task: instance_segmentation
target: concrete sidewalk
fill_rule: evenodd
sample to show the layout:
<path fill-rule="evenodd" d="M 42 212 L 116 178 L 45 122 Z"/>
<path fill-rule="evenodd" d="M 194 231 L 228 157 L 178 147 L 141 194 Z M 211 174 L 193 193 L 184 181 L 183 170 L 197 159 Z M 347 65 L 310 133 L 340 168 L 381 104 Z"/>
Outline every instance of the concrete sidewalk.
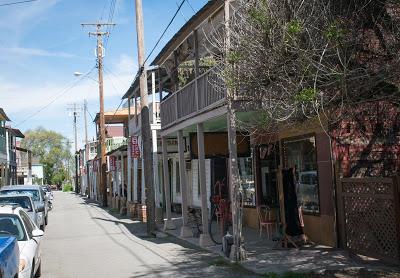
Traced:
<path fill-rule="evenodd" d="M 368 273 L 383 273 L 383 276 L 380 275 L 372 277 L 387 277 L 388 274 L 391 277 L 400 277 L 400 271 L 398 268 L 387 266 L 375 260 L 363 259 L 351 256 L 348 251 L 323 246 L 319 246 L 299 249 L 292 248 L 288 249 L 278 248 L 280 249 L 273 248 L 275 244 L 273 241 L 267 239 L 265 234 L 260 238 L 258 231 L 250 228 L 244 227 L 243 232 L 248 259 L 240 263 L 244 268 L 255 273 L 265 275 L 269 273 L 283 274 L 290 272 L 314 273 L 326 276 L 330 273 L 339 273 L 343 271 L 355 274 L 346 277 L 363 277 Z M 198 238 L 183 238 L 179 236 L 179 233 L 182 222 L 181 217 L 176 215 L 173 219 L 176 229 L 165 231 L 168 234 L 174 236 L 200 247 Z M 221 245 L 214 245 L 203 249 L 219 255 L 224 256 L 221 249 Z M 161 224 L 158 228 L 162 229 Z"/>

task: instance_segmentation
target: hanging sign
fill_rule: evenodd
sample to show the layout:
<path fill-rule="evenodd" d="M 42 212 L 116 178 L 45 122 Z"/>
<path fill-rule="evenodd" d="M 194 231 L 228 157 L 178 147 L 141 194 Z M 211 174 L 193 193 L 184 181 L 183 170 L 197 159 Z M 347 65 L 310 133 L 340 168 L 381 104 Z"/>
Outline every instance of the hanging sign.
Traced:
<path fill-rule="evenodd" d="M 109 159 L 110 171 L 115 171 L 116 169 L 116 157 L 114 156 L 110 156 Z"/>
<path fill-rule="evenodd" d="M 138 142 L 138 136 L 131 136 L 131 157 L 134 158 L 140 158 L 140 148 Z"/>
<path fill-rule="evenodd" d="M 98 162 L 98 160 L 93 160 L 93 172 L 98 172 L 98 167 L 99 169 L 98 165 L 99 167 Z"/>

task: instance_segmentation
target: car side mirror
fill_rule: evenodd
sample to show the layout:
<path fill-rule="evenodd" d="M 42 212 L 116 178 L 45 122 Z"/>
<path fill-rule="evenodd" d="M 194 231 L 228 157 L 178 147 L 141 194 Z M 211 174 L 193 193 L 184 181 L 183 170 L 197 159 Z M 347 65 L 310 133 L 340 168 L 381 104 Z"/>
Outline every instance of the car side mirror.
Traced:
<path fill-rule="evenodd" d="M 32 231 L 32 237 L 41 237 L 45 234 L 44 233 L 43 231 L 39 229 L 36 229 Z"/>
<path fill-rule="evenodd" d="M 36 212 L 44 212 L 45 210 L 44 206 L 42 205 L 41 205 L 36 208 Z"/>

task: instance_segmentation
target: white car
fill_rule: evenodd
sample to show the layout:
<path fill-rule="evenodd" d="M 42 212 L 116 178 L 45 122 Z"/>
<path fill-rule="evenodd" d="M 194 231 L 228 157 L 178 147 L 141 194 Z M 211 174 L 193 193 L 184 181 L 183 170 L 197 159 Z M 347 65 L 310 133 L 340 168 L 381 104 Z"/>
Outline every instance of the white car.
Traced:
<path fill-rule="evenodd" d="M 41 277 L 41 242 L 44 232 L 35 225 L 26 212 L 21 207 L 14 205 L 15 206 L 7 205 L 0 205 L 0 237 L 5 236 L 15 236 L 18 241 L 20 254 L 19 273 L 19 278 Z"/>
<path fill-rule="evenodd" d="M 34 203 L 32 199 L 29 195 L 0 195 L 0 205 L 7 205 L 5 204 L 12 205 L 18 205 L 24 209 L 33 221 L 37 226 L 40 226 L 39 220 L 39 216 L 43 211 L 43 210 L 36 208 Z"/>

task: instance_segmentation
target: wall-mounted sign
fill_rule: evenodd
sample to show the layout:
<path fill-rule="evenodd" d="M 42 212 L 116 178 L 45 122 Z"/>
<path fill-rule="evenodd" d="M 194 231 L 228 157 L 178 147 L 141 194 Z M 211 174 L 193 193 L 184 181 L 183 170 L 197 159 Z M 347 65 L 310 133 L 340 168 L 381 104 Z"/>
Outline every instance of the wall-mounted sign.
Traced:
<path fill-rule="evenodd" d="M 110 156 L 109 159 L 109 163 L 110 169 L 108 170 L 112 171 L 115 171 L 116 169 L 116 157 L 114 156 Z"/>
<path fill-rule="evenodd" d="M 134 158 L 140 158 L 140 148 L 138 142 L 138 136 L 131 136 L 131 141 L 130 139 L 131 147 L 131 157 Z"/>
<path fill-rule="evenodd" d="M 167 153 L 177 153 L 178 151 L 178 142 L 177 138 L 168 138 L 166 139 L 167 145 Z M 162 140 L 163 139 L 159 138 L 157 140 L 157 151 L 158 153 L 162 153 Z M 187 152 L 188 150 L 187 139 L 188 138 L 184 137 L 184 144 L 185 146 L 184 151 Z"/>

